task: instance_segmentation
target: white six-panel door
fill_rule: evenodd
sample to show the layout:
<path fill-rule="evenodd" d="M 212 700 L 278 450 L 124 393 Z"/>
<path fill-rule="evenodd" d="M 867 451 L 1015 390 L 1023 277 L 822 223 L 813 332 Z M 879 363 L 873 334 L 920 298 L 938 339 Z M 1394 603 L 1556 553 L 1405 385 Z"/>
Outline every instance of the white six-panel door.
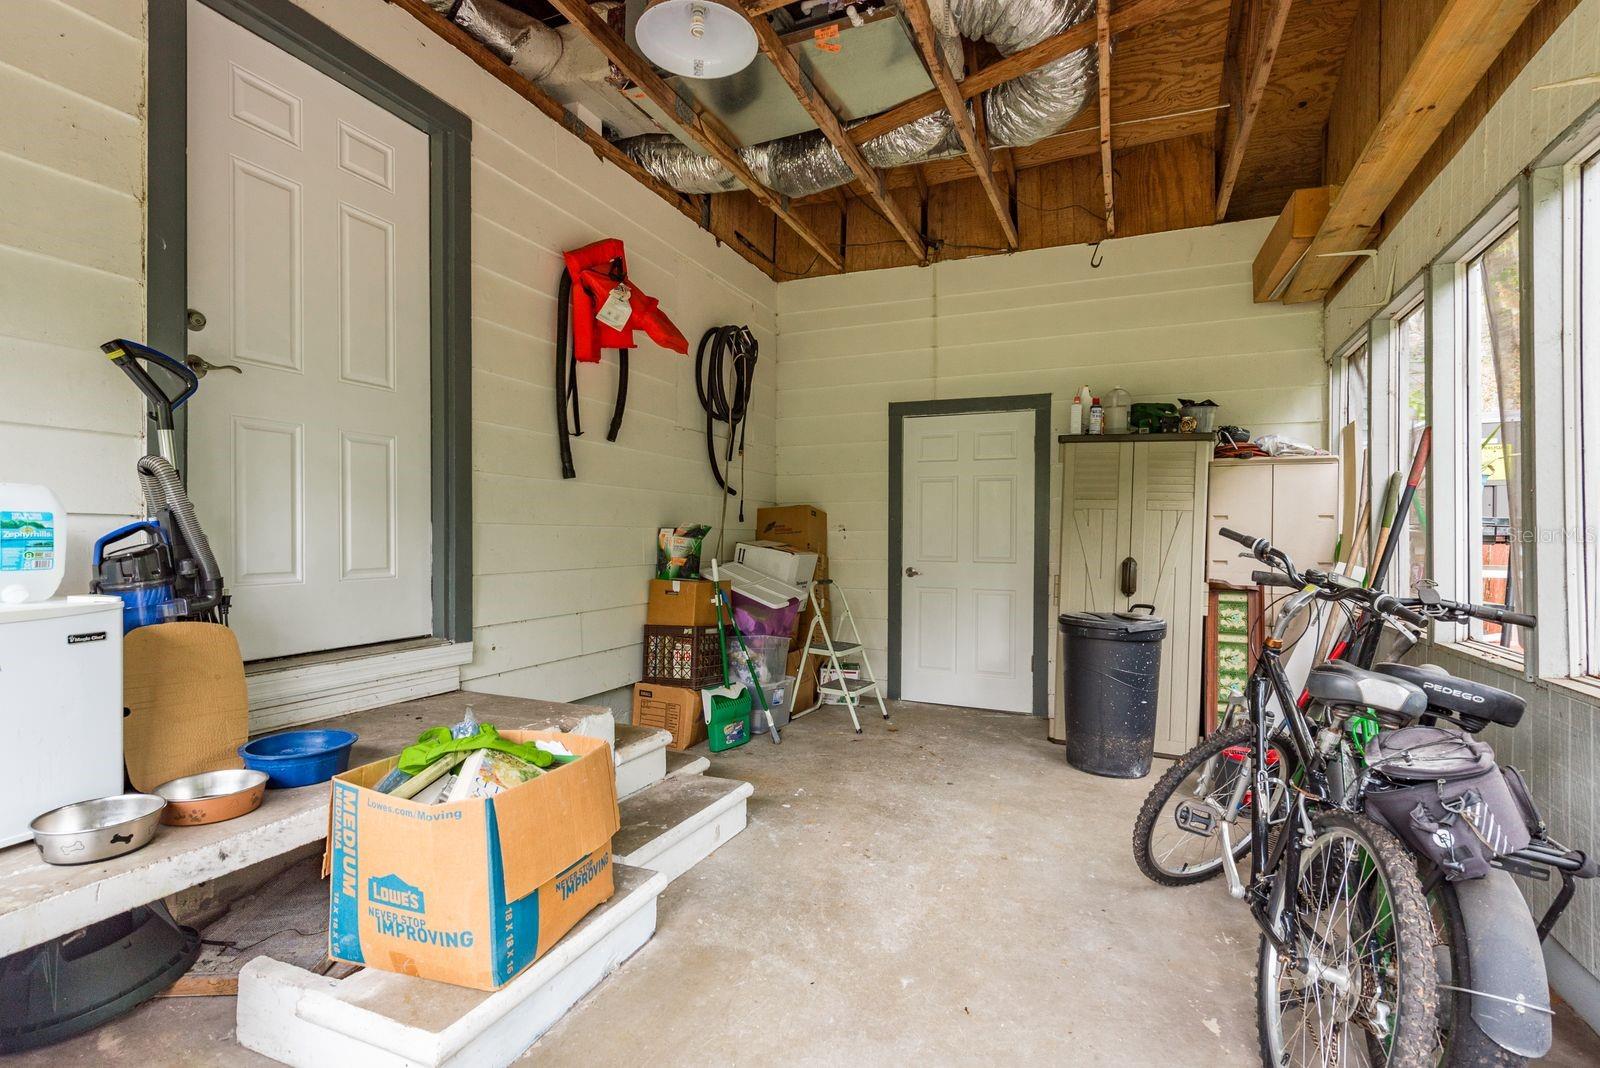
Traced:
<path fill-rule="evenodd" d="M 232 623 L 249 660 L 426 635 L 432 631 L 431 592 L 428 141 L 423 132 L 193 0 L 188 4 L 188 301 L 209 323 L 189 336 L 190 351 L 215 364 L 236 364 L 244 372 L 211 371 L 189 404 L 188 487 L 234 596 Z"/>
<path fill-rule="evenodd" d="M 908 700 L 1019 712 L 1031 712 L 1033 699 L 1034 412 L 1029 410 L 912 418 L 904 420 L 901 605 L 901 697 Z"/>

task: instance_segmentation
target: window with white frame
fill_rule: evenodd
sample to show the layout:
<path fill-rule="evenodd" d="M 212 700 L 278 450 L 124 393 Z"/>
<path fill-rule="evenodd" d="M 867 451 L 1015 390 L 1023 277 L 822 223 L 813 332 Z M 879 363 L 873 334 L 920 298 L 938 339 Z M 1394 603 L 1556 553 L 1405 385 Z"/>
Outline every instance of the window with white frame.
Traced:
<path fill-rule="evenodd" d="M 1576 239 L 1577 297 L 1574 324 L 1578 341 L 1578 469 L 1575 484 L 1579 497 L 1574 513 L 1580 526 L 1583 578 L 1581 603 L 1573 609 L 1573 622 L 1581 628 L 1582 672 L 1600 676 L 1600 457 L 1595 456 L 1600 444 L 1600 141 L 1577 164 L 1577 216 L 1573 233 Z"/>
<path fill-rule="evenodd" d="M 1462 265 L 1465 310 L 1461 409 L 1466 453 L 1462 470 L 1464 503 L 1467 599 L 1518 606 L 1525 600 L 1520 584 L 1525 543 L 1523 538 L 1521 468 L 1522 441 L 1519 231 L 1514 217 L 1485 241 Z M 1520 628 L 1473 621 L 1469 638 L 1520 655 L 1523 646 Z"/>
<path fill-rule="evenodd" d="M 1342 411 L 1345 423 L 1352 422 L 1356 424 L 1357 458 L 1347 458 L 1355 461 L 1367 449 L 1370 438 L 1369 390 L 1369 352 L 1367 343 L 1363 342 L 1348 351 L 1343 362 L 1343 404 Z"/>
<path fill-rule="evenodd" d="M 1395 378 L 1391 468 L 1405 478 L 1410 472 L 1422 434 L 1428 425 L 1426 320 L 1423 305 L 1420 301 L 1395 317 L 1391 338 L 1394 355 L 1392 363 Z M 1417 486 L 1408 515 L 1396 519 L 1397 545 L 1390 572 L 1393 577 L 1390 587 L 1408 596 L 1417 583 L 1428 578 L 1427 546 L 1430 527 L 1427 511 L 1427 471 L 1425 466 L 1422 479 Z"/>

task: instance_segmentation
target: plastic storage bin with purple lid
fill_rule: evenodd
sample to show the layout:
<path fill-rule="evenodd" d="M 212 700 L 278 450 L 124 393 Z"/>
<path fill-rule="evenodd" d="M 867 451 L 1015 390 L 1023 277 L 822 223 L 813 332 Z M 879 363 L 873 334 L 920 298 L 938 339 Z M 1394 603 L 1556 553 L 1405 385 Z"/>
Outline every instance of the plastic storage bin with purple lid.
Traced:
<path fill-rule="evenodd" d="M 251 740 L 237 750 L 248 768 L 267 772 L 269 788 L 292 788 L 324 782 L 348 769 L 351 749 L 358 737 L 354 732 L 338 729 L 288 731 Z"/>

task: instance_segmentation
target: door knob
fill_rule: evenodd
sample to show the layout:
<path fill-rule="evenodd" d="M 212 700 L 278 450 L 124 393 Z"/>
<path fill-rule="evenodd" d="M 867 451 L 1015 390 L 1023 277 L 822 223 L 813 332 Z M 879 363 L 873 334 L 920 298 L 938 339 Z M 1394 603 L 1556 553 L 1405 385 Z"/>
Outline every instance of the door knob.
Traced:
<path fill-rule="evenodd" d="M 916 568 L 907 566 L 905 569 L 904 573 L 906 577 L 913 578 L 919 575 L 920 573 Z"/>
<path fill-rule="evenodd" d="M 189 354 L 185 359 L 185 363 L 195 374 L 197 378 L 203 378 L 209 371 L 229 371 L 239 374 L 243 374 L 243 369 L 237 365 L 222 365 L 212 364 L 204 358 L 195 354 Z"/>

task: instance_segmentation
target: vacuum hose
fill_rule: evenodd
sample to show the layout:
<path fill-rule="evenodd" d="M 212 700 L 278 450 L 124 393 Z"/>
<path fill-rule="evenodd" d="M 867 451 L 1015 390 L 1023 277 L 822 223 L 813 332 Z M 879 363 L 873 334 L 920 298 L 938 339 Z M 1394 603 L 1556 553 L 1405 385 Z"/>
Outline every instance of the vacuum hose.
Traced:
<path fill-rule="evenodd" d="M 755 368 L 759 355 L 759 346 L 747 326 L 726 325 L 710 328 L 700 340 L 696 356 L 696 384 L 699 401 L 706 414 L 706 444 L 713 476 L 719 486 L 730 496 L 741 496 L 740 521 L 744 519 L 742 494 L 729 485 L 737 444 L 737 455 L 743 457 L 746 420 L 752 396 Z M 720 466 L 713 431 L 718 422 L 727 423 L 729 428 L 724 460 L 727 468 Z"/>
<path fill-rule="evenodd" d="M 173 465 L 161 456 L 147 455 L 139 460 L 137 470 L 146 505 L 147 515 L 154 517 L 164 508 L 169 511 L 181 537 L 192 552 L 200 573 L 201 598 L 189 600 L 188 611 L 191 616 L 207 611 L 217 606 L 222 601 L 224 586 L 221 571 L 181 480 Z"/>

